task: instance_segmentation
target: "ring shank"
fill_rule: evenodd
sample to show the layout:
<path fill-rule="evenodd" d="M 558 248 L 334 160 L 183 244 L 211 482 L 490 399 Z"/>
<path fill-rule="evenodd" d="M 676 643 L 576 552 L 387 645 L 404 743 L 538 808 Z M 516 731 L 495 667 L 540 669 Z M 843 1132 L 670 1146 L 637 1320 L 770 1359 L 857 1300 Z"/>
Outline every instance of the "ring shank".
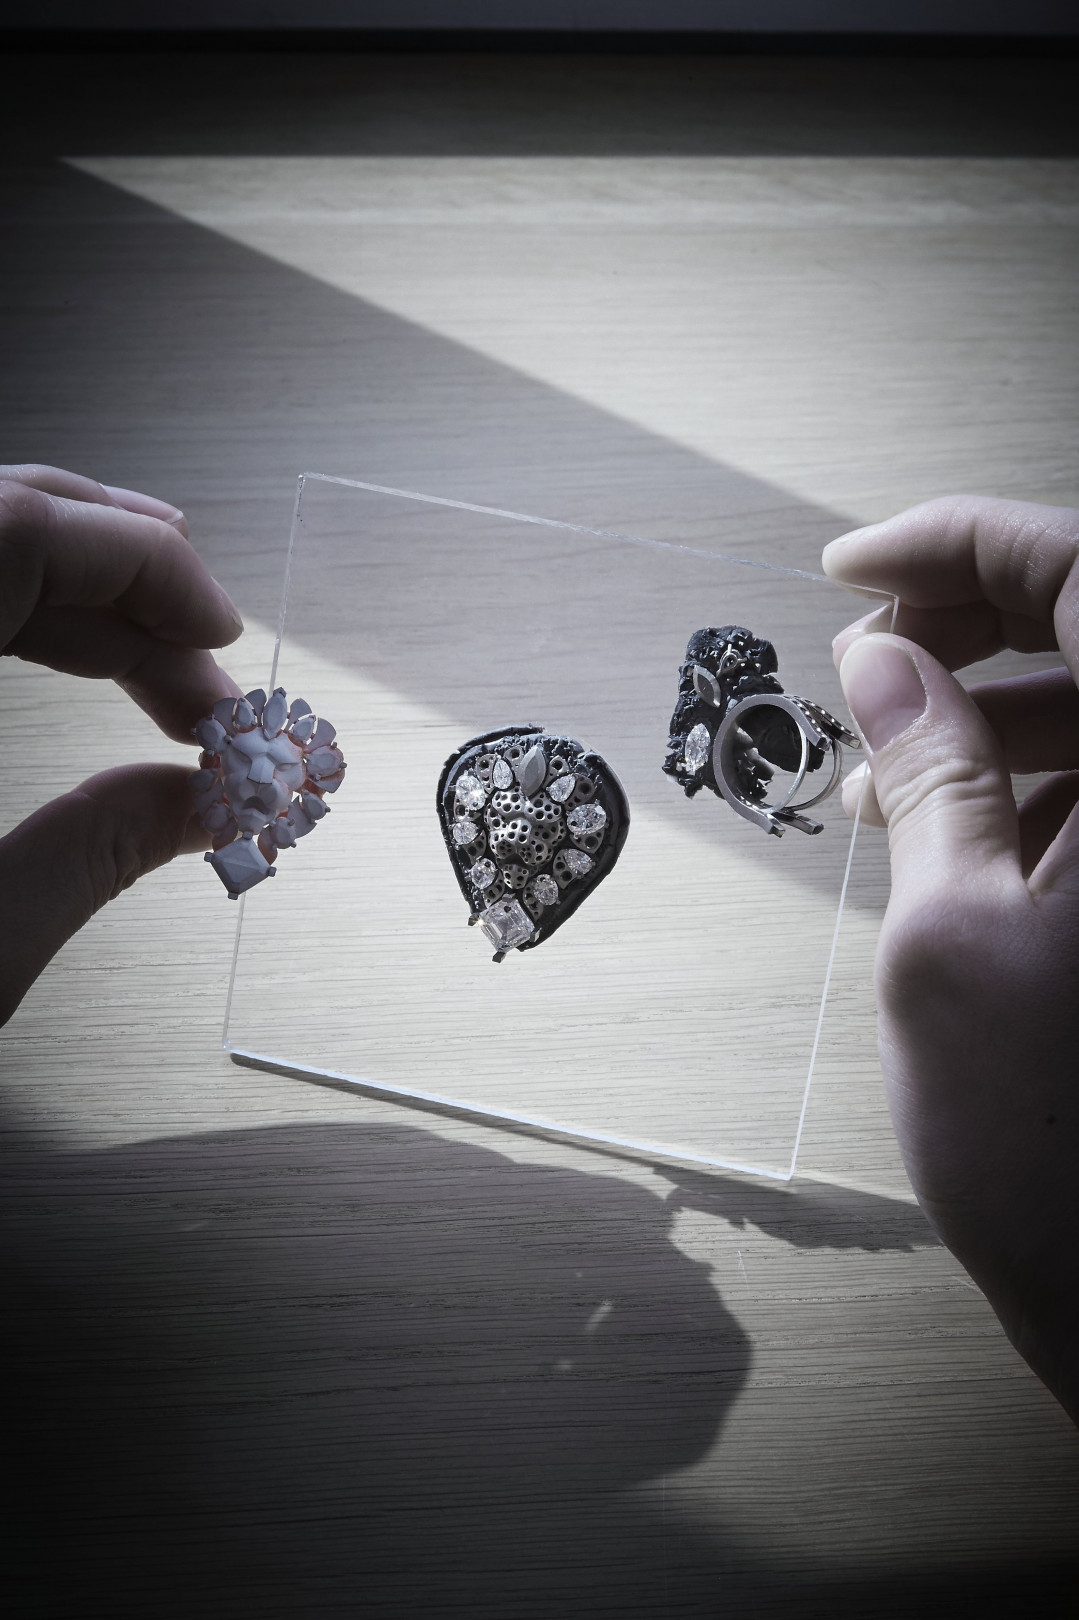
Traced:
<path fill-rule="evenodd" d="M 842 756 L 838 741 L 818 725 L 796 699 L 783 694 L 759 694 L 744 698 L 730 707 L 722 720 L 713 744 L 712 762 L 715 781 L 723 797 L 740 815 L 771 832 L 781 835 L 783 822 L 820 803 L 835 791 L 842 769 Z M 786 715 L 798 728 L 801 752 L 799 767 L 792 787 L 779 803 L 771 804 L 750 800 L 738 791 L 735 766 L 736 738 L 743 718 L 750 710 L 770 707 Z M 809 746 L 819 747 L 830 746 L 834 764 L 829 783 L 814 796 L 798 803 L 792 802 L 808 775 Z M 820 830 L 808 823 L 805 830 Z"/>

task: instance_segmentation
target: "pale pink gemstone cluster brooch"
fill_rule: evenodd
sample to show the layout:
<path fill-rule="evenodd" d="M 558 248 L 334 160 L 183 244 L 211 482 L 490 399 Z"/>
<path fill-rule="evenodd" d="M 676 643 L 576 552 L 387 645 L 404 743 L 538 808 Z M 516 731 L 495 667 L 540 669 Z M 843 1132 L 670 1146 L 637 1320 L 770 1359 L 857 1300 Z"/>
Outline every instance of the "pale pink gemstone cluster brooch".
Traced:
<path fill-rule="evenodd" d="M 203 749 L 199 770 L 189 779 L 197 812 L 213 841 L 213 852 L 205 855 L 233 899 L 275 873 L 273 865 L 279 849 L 291 848 L 329 812 L 323 798 L 341 785 L 346 767 L 331 723 L 314 715 L 302 698 L 289 705 L 284 690 L 278 687 L 269 698 L 259 689 L 239 699 L 223 698 L 193 732 Z"/>

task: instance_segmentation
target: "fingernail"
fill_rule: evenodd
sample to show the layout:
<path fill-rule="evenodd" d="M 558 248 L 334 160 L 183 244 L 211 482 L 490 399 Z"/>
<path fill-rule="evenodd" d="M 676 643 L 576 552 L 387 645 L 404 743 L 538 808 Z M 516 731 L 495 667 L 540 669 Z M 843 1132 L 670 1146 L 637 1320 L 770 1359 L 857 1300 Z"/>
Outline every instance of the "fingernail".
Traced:
<path fill-rule="evenodd" d="M 859 636 L 845 653 L 839 673 L 845 697 L 870 752 L 878 751 L 906 731 L 926 711 L 927 695 L 915 662 L 902 646 L 878 636 Z"/>
<path fill-rule="evenodd" d="M 238 635 L 244 630 L 243 620 L 224 587 L 216 579 L 212 580 L 218 591 L 221 604 L 231 619 Z"/>
<path fill-rule="evenodd" d="M 837 669 L 841 664 L 846 652 L 855 639 L 866 634 L 891 631 L 894 608 L 893 603 L 887 603 L 839 632 L 832 642 L 833 660 Z"/>

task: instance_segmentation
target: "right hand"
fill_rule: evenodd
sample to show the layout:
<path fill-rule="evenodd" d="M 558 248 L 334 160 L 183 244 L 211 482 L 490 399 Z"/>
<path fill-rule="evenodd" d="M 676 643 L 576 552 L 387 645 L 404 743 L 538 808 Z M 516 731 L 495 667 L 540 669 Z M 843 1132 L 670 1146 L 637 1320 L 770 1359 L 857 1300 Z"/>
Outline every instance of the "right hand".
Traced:
<path fill-rule="evenodd" d="M 839 635 L 835 649 L 847 701 L 864 736 L 871 779 L 862 813 L 888 827 L 893 883 L 876 962 L 880 1049 L 891 1115 L 915 1193 L 939 1235 L 981 1285 L 1016 1347 L 1079 1420 L 1079 808 L 1079 512 L 973 497 L 935 501 L 833 542 L 823 554 L 827 574 L 842 583 L 899 597 L 895 634 L 888 606 Z M 1059 648 L 1067 667 L 965 691 L 950 672 L 1005 648 L 1030 652 Z M 1017 811 L 1010 772 L 1055 772 Z"/>

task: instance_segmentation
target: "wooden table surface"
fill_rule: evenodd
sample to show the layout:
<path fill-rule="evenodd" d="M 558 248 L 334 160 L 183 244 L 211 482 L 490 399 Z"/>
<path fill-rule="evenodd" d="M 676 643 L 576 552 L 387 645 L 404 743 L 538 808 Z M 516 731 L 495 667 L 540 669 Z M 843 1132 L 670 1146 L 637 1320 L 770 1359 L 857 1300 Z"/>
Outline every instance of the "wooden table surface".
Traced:
<path fill-rule="evenodd" d="M 1072 1426 L 1006 1343 L 988 1306 L 914 1206 L 886 1119 L 872 1042 L 871 940 L 882 897 L 868 876 L 839 988 L 845 1055 L 826 1076 L 808 1118 L 804 1175 L 788 1186 L 624 1160 L 235 1067 L 218 1045 L 235 917 L 198 860 L 154 874 L 97 918 L 52 964 L 3 1035 L 8 1295 L 17 1462 L 10 1468 L 18 1613 L 437 1616 L 918 1615 L 973 1601 L 981 1614 L 1059 1612 L 1079 1564 L 1079 1444 Z M 929 495 L 961 488 L 1078 505 L 1075 268 L 1079 186 L 1065 62 L 222 55 L 27 57 L 11 77 L 5 146 L 3 459 L 49 461 L 175 500 L 249 626 L 226 663 L 245 685 L 265 682 L 296 473 L 315 469 L 813 568 L 824 540 Z M 2 827 L 112 761 L 185 757 L 118 694 L 15 664 L 4 668 Z M 307 650 L 330 691 L 352 665 L 333 645 Z M 276 966 L 282 1005 L 298 978 L 289 935 Z M 386 697 L 395 715 L 420 700 L 400 686 Z"/>

